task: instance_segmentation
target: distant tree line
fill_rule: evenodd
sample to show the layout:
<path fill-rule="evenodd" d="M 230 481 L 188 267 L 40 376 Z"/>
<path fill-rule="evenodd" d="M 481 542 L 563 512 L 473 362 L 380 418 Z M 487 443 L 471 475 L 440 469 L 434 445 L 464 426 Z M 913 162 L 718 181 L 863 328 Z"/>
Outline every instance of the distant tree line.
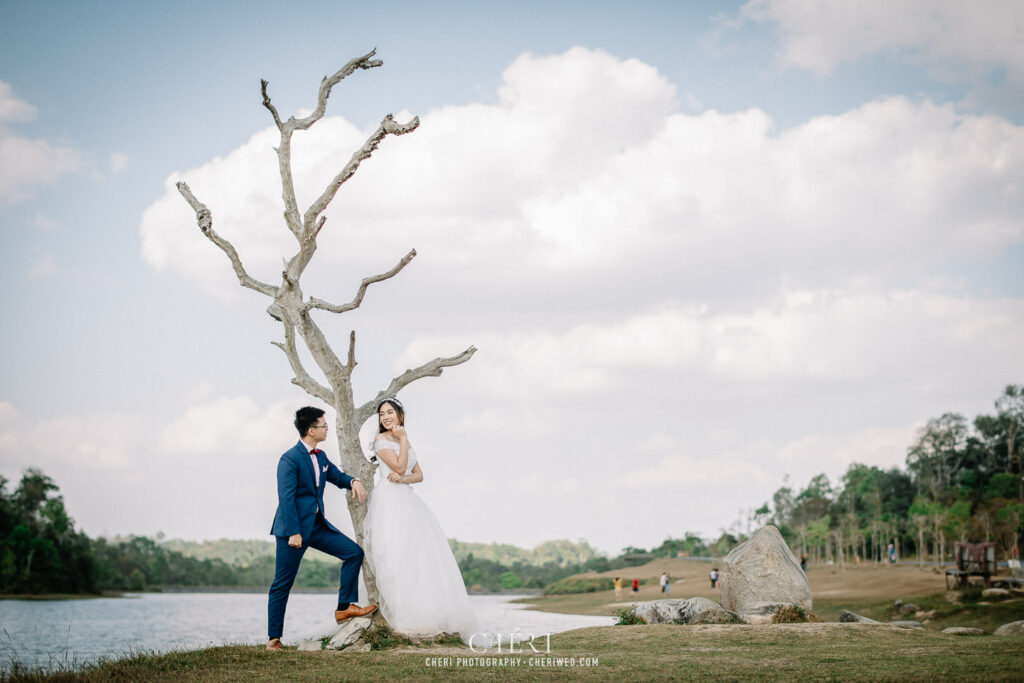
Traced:
<path fill-rule="evenodd" d="M 890 542 L 902 558 L 913 556 L 922 561 L 951 561 L 954 542 L 995 542 L 1001 559 L 1019 552 L 1024 524 L 1024 473 L 1021 466 L 1024 438 L 1024 385 L 1009 385 L 995 402 L 996 413 L 977 415 L 972 422 L 958 413 L 946 413 L 925 423 L 906 452 L 906 470 L 852 464 L 835 487 L 824 474 L 816 475 L 800 491 L 784 485 L 755 514 L 758 523 L 773 522 L 788 540 L 795 553 L 806 555 L 812 561 L 850 562 L 858 558 L 880 562 L 886 559 Z"/>
<path fill-rule="evenodd" d="M 8 492 L 8 481 L 0 476 L 0 594 L 100 593 L 104 591 L 147 591 L 167 588 L 212 587 L 268 588 L 274 575 L 273 543 L 260 541 L 163 542 L 142 536 L 92 539 L 75 529 L 55 482 L 39 470 L 28 469 L 14 492 Z M 493 592 L 520 589 L 539 589 L 572 574 L 590 571 L 604 571 L 623 564 L 600 555 L 585 542 L 547 541 L 530 550 L 496 544 L 466 544 L 452 539 L 451 543 L 469 590 Z M 337 584 L 340 564 L 336 560 L 310 552 L 301 564 L 295 585 L 300 588 L 334 588 Z"/>

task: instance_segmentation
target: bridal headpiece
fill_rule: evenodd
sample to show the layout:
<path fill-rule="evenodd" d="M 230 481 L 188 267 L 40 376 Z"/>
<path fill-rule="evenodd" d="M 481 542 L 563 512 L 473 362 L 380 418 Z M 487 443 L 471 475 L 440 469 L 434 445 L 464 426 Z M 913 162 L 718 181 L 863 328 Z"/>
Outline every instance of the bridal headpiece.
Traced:
<path fill-rule="evenodd" d="M 386 402 L 390 402 L 395 404 L 404 410 L 404 407 L 400 400 L 395 397 L 386 397 L 379 402 L 377 406 L 377 412 L 379 413 L 381 406 Z"/>

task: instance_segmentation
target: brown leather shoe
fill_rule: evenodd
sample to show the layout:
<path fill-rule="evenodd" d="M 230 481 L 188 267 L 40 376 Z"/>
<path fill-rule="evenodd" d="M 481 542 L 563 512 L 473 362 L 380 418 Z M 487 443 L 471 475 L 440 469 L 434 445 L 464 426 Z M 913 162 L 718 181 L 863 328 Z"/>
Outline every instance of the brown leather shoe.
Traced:
<path fill-rule="evenodd" d="M 280 638 L 275 638 L 268 641 L 266 648 L 267 650 L 278 651 L 283 650 Z"/>
<path fill-rule="evenodd" d="M 373 613 L 377 609 L 377 605 L 372 604 L 365 607 L 360 607 L 354 604 L 350 604 L 350 606 L 344 610 L 336 611 L 335 614 L 336 623 L 340 624 L 344 620 L 354 617 L 362 617 Z"/>

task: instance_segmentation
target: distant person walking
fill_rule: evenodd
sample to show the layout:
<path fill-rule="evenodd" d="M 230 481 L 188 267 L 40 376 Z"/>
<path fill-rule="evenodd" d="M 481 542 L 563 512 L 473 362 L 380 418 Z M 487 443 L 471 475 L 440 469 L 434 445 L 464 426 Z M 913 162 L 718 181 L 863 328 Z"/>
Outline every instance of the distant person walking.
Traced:
<path fill-rule="evenodd" d="M 664 571 L 659 578 L 660 592 L 665 593 L 666 592 L 667 580 L 667 575 Z"/>
<path fill-rule="evenodd" d="M 614 580 L 615 600 L 622 600 L 622 581 L 621 577 L 615 577 Z"/>
<path fill-rule="evenodd" d="M 895 565 L 897 558 L 895 545 L 892 541 L 888 545 L 888 549 L 889 561 L 890 565 Z"/>
<path fill-rule="evenodd" d="M 633 578 L 632 581 L 632 588 L 631 592 L 636 595 L 639 591 L 639 582 L 637 578 Z"/>
<path fill-rule="evenodd" d="M 664 591 L 666 595 L 670 595 L 671 577 L 666 573 L 664 573 L 665 579 Z"/>
<path fill-rule="evenodd" d="M 716 568 L 714 568 L 710 571 L 709 576 L 712 590 L 716 588 L 716 584 L 719 578 L 719 570 Z"/>

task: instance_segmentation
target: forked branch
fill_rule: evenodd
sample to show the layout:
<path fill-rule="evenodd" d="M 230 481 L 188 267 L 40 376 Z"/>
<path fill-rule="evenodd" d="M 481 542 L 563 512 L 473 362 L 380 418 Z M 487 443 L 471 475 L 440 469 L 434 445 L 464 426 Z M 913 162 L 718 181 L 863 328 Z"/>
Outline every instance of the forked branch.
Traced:
<path fill-rule="evenodd" d="M 317 219 L 332 200 L 343 183 L 347 181 L 358 169 L 361 163 L 372 155 L 386 135 L 390 134 L 398 136 L 414 131 L 419 125 L 419 117 L 414 117 L 409 123 L 401 124 L 395 121 L 392 115 L 388 113 L 376 130 L 366 141 L 361 148 L 354 153 L 349 161 L 330 183 L 320 196 L 309 208 L 304 215 L 303 220 L 307 235 L 316 236 L 313 228 Z"/>
<path fill-rule="evenodd" d="M 249 288 L 271 297 L 275 297 L 278 291 L 276 287 L 257 280 L 248 275 L 233 245 L 215 232 L 212 226 L 212 215 L 208 208 L 195 197 L 186 183 L 180 181 L 175 184 L 180 193 L 196 213 L 197 222 L 204 235 L 227 255 L 238 278 L 241 285 Z"/>
<path fill-rule="evenodd" d="M 406 256 L 401 259 L 397 265 L 387 272 L 377 275 L 368 277 L 363 279 L 354 299 L 348 303 L 340 305 L 335 305 L 317 298 L 312 298 L 303 305 L 302 311 L 307 312 L 311 309 L 315 308 L 335 313 L 342 313 L 356 309 L 360 306 L 369 285 L 394 277 L 398 273 L 416 256 L 416 250 L 412 249 Z"/>
<path fill-rule="evenodd" d="M 284 319 L 283 322 L 285 333 L 285 343 L 270 342 L 284 352 L 296 377 L 292 378 L 292 383 L 302 388 L 311 395 L 331 405 L 335 403 L 335 396 L 333 391 L 319 383 L 307 373 L 299 358 L 295 343 L 294 327 Z"/>
<path fill-rule="evenodd" d="M 466 363 L 477 350 L 473 345 L 459 355 L 447 358 L 436 358 L 416 368 L 407 370 L 397 377 L 393 379 L 386 389 L 378 393 L 374 399 L 362 405 L 357 411 L 355 424 L 360 425 L 373 415 L 379 402 L 387 397 L 396 395 L 402 389 L 413 382 L 424 377 L 440 376 L 444 368 Z"/>
<path fill-rule="evenodd" d="M 353 73 L 358 69 L 368 70 L 382 65 L 383 61 L 370 59 L 377 53 L 375 48 L 363 56 L 354 58 L 347 63 L 333 75 L 322 79 L 318 94 L 317 106 L 310 115 L 302 119 L 297 120 L 293 117 L 289 119 L 288 123 L 292 130 L 306 130 L 325 115 L 327 100 L 334 86 Z"/>

